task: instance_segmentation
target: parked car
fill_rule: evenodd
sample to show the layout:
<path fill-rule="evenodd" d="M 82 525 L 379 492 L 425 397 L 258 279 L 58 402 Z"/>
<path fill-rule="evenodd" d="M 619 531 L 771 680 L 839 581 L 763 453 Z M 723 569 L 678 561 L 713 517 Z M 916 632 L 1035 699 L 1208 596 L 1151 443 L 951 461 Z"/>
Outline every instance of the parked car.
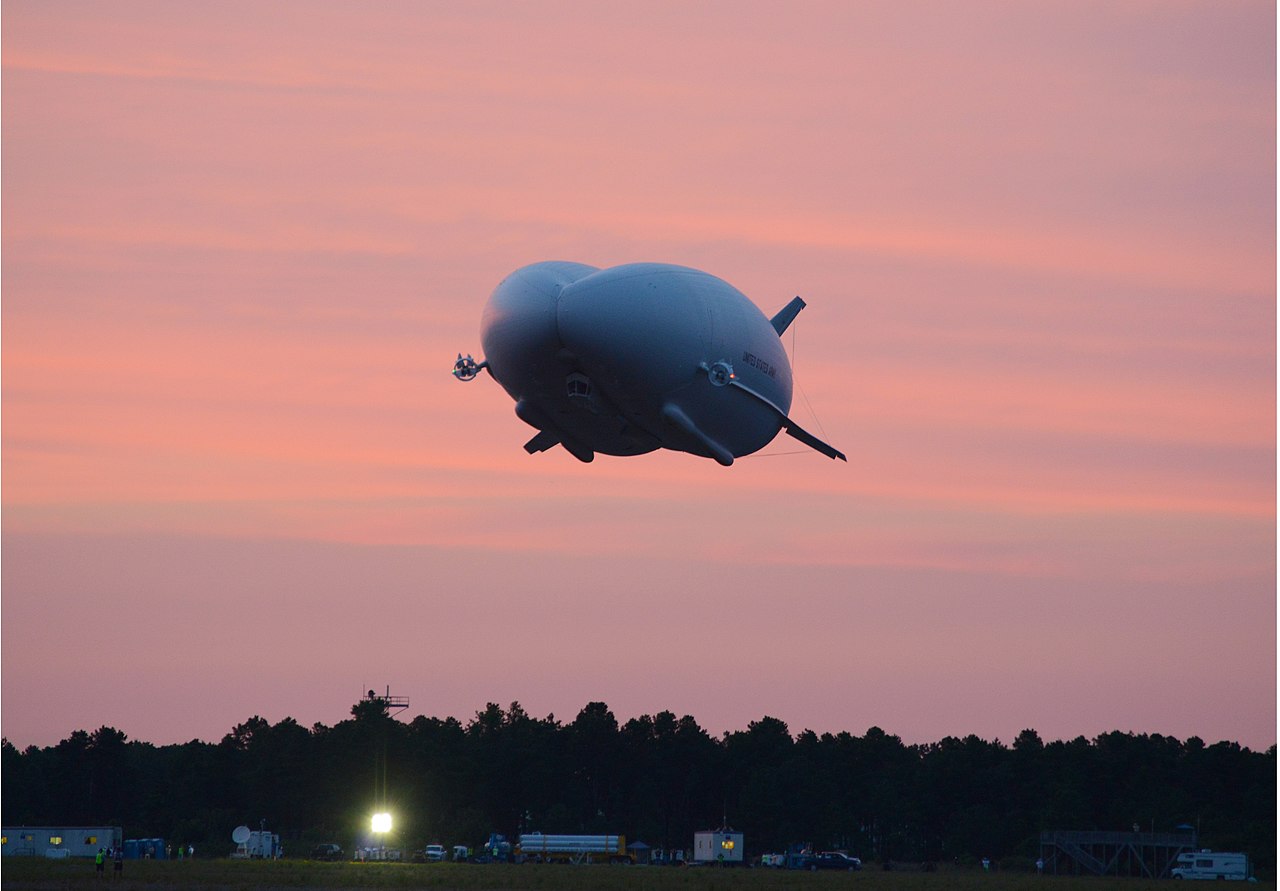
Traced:
<path fill-rule="evenodd" d="M 813 869 L 834 869 L 852 871 L 861 869 L 861 859 L 839 852 L 820 852 L 813 859 Z"/>
<path fill-rule="evenodd" d="M 443 845 L 437 844 L 432 844 L 426 846 L 423 850 L 424 857 L 427 862 L 442 862 L 445 858 L 445 849 Z"/>
<path fill-rule="evenodd" d="M 318 845 L 313 848 L 311 854 L 311 859 L 325 861 L 339 861 L 343 859 L 344 854 L 343 850 L 339 845 L 330 843 Z"/>

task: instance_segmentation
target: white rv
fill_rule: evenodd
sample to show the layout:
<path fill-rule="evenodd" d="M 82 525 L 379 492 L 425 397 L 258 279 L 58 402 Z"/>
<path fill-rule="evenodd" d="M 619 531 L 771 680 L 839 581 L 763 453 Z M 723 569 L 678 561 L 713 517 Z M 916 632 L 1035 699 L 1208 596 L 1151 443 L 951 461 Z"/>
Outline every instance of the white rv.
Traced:
<path fill-rule="evenodd" d="M 1171 876 L 1176 879 L 1237 880 L 1247 880 L 1250 875 L 1249 861 L 1245 853 L 1229 853 L 1206 851 L 1178 854 L 1175 867 L 1171 871 Z"/>

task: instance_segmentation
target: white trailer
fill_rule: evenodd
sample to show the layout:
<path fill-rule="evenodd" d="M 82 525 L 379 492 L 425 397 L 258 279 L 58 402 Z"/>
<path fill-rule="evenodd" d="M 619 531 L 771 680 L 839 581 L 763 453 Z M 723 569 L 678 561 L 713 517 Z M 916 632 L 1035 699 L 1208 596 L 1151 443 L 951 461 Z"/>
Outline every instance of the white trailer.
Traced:
<path fill-rule="evenodd" d="M 621 835 L 545 835 L 541 833 L 527 833 L 519 835 L 515 855 L 518 862 L 527 861 L 589 863 L 603 862 L 614 863 L 633 862 L 633 857 L 627 849 L 625 837 Z"/>
<path fill-rule="evenodd" d="M 729 865 L 742 864 L 744 857 L 743 833 L 724 828 L 719 830 L 712 830 L 696 832 L 694 838 L 693 860 L 694 864 L 722 864 Z"/>
<path fill-rule="evenodd" d="M 1215 852 L 1206 850 L 1198 852 L 1178 854 L 1175 865 L 1170 874 L 1175 879 L 1235 880 L 1247 880 L 1250 876 L 1250 866 L 1247 855 L 1243 853 Z"/>
<path fill-rule="evenodd" d="M 121 847 L 123 834 L 121 827 L 15 827 L 5 826 L 0 834 L 0 852 L 4 856 L 42 856 L 54 858 L 71 857 L 94 857 L 99 849 Z"/>

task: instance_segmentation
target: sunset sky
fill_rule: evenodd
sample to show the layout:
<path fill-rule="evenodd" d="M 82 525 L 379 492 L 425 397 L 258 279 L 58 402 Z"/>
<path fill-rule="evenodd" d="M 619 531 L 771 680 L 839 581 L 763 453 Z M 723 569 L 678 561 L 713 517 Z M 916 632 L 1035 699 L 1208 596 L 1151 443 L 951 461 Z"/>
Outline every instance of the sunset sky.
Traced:
<path fill-rule="evenodd" d="M 882 728 L 912 744 L 972 733 L 1009 742 L 1025 727 L 1051 740 L 1121 730 L 1270 746 L 1276 742 L 1276 10 L 1273 2 L 644 2 L 5 2 L 3 6 L 3 460 L 2 733 L 19 748 L 107 725 L 156 744 L 218 738 L 251 716 L 335 724 L 370 687 L 410 697 L 409 713 L 468 718 L 491 701 L 570 721 L 588 701 L 605 700 L 621 720 L 669 709 L 719 734 L 768 715 L 817 732 Z M 488 294 L 514 268 L 549 258 L 606 266 L 642 260 L 691 265 L 727 279 L 770 315 L 799 293 L 809 304 L 785 339 L 798 383 L 792 417 L 849 455 L 835 463 L 784 438 L 732 467 L 672 451 L 582 464 L 560 449 L 530 457 L 509 397 L 487 376 L 462 386 L 449 373 L 457 352 L 480 354 L 479 321 Z"/>

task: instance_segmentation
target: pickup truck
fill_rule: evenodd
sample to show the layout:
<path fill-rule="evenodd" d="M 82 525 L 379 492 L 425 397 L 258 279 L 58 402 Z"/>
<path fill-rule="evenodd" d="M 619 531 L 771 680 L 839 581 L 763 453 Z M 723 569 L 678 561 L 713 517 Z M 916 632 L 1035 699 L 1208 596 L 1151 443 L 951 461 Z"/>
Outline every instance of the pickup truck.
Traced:
<path fill-rule="evenodd" d="M 861 859 L 838 852 L 822 852 L 813 857 L 813 869 L 831 869 L 853 871 L 861 869 Z"/>

